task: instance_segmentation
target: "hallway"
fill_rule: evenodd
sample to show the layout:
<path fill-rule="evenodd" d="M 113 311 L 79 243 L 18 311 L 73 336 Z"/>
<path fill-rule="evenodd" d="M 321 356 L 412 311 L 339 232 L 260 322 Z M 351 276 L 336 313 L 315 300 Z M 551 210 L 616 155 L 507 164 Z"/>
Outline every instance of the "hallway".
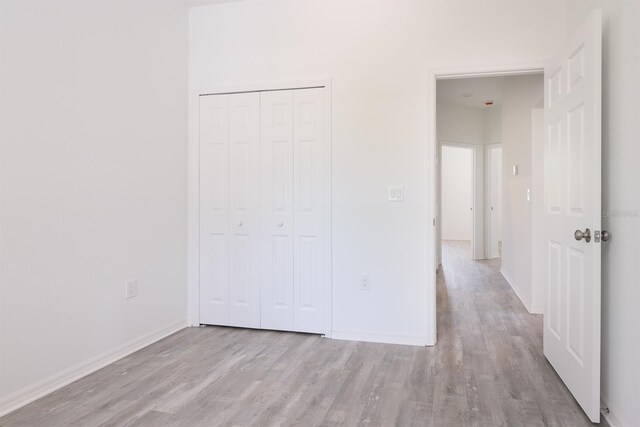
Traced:
<path fill-rule="evenodd" d="M 529 314 L 500 272 L 500 258 L 479 261 L 471 260 L 469 242 L 455 241 L 443 241 L 442 265 L 438 272 L 438 347 L 446 378 L 444 388 L 451 392 L 452 404 L 444 404 L 448 408 L 457 408 L 468 414 L 476 414 L 482 421 L 479 425 L 499 425 L 506 420 L 506 425 L 558 425 L 575 426 L 591 424 L 544 356 L 542 345 L 542 316 Z"/>
<path fill-rule="evenodd" d="M 332 340 L 313 335 L 220 327 L 188 328 L 96 372 L 1 419 L 0 426 L 131 426 L 294 425 L 455 426 L 582 426 L 590 423 L 542 354 L 541 316 L 529 315 L 498 271 L 498 261 L 470 261 L 465 243 L 446 242 L 443 249 L 444 264 L 438 275 L 439 342 L 434 348 Z"/>

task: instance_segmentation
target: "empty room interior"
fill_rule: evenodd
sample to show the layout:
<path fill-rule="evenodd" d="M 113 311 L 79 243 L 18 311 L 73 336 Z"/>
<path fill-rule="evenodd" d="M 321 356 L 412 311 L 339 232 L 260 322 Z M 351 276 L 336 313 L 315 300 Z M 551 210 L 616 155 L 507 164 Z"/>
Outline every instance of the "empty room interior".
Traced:
<path fill-rule="evenodd" d="M 640 131 L 639 77 L 640 2 L 636 0 L 346 0 L 0 0 L 0 426 L 586 426 L 639 427 L 640 295 L 635 265 L 640 256 L 640 194 L 637 190 Z"/>

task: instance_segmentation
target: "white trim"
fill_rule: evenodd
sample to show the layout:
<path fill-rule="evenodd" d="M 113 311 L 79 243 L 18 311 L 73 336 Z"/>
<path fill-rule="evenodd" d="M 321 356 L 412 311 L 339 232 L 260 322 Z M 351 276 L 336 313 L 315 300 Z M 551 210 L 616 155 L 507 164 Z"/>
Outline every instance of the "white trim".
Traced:
<path fill-rule="evenodd" d="M 460 79 L 484 77 L 497 77 L 518 76 L 538 74 L 542 74 L 548 59 L 541 59 L 528 63 L 505 65 L 468 67 L 464 66 L 460 67 L 445 67 L 433 69 L 431 73 L 438 80 Z"/>
<path fill-rule="evenodd" d="M 331 79 L 323 80 L 325 88 L 324 92 L 325 124 L 325 136 L 326 140 L 325 145 L 325 178 L 329 187 L 325 189 L 324 200 L 324 206 L 325 210 L 324 215 L 325 223 L 324 227 L 325 237 L 325 264 L 324 279 L 329 282 L 329 288 L 326 296 L 327 310 L 325 332 L 325 337 L 329 338 L 333 337 L 332 331 L 333 323 L 332 318 L 333 296 L 333 261 L 332 257 L 333 251 L 332 241 L 333 231 L 332 226 L 333 220 L 332 216 L 333 196 L 333 172 L 332 167 L 333 163 L 332 128 L 332 84 Z"/>
<path fill-rule="evenodd" d="M 492 251 L 493 230 L 491 224 L 492 211 L 491 210 L 491 168 L 492 166 L 490 158 L 490 151 L 493 149 L 502 148 L 502 143 L 485 144 L 485 259 L 492 259 L 500 257 L 500 253 L 495 257 Z M 502 187 L 500 190 L 502 194 Z M 501 169 L 501 175 L 502 173 L 502 167 Z M 501 213 L 501 219 L 502 217 L 502 211 Z"/>
<path fill-rule="evenodd" d="M 7 396 L 2 397 L 0 401 L 0 417 L 8 414 L 77 380 L 90 374 L 164 338 L 186 327 L 186 322 L 182 320 L 135 339 L 115 348 L 69 368 L 59 373 L 37 382 Z"/>
<path fill-rule="evenodd" d="M 608 403 L 608 398 L 601 392 L 601 401 L 600 408 L 606 408 L 610 411 L 606 414 L 604 410 L 601 410 L 601 417 L 605 419 L 607 424 L 611 427 L 630 427 L 632 424 L 627 424 L 620 420 L 614 413 L 611 409 L 610 405 Z"/>
<path fill-rule="evenodd" d="M 325 87 L 325 95 L 326 135 L 327 137 L 326 152 L 329 187 L 325 200 L 325 216 L 327 223 L 325 227 L 326 237 L 326 267 L 325 276 L 330 282 L 329 286 L 327 323 L 325 336 L 331 337 L 332 331 L 332 312 L 333 294 L 332 261 L 332 189 L 333 182 L 332 169 L 332 82 L 330 77 L 303 80 L 268 82 L 259 82 L 241 83 L 224 86 L 204 87 L 191 91 L 189 98 L 188 177 L 188 305 L 188 326 L 196 326 L 200 325 L 199 306 L 199 122 L 199 96 L 204 95 L 211 95 L 222 93 L 272 91 Z"/>
<path fill-rule="evenodd" d="M 510 286 L 516 295 L 518 297 L 529 313 L 531 313 L 531 302 L 524 298 L 516 282 L 501 268 L 500 272 L 504 278 Z"/>
<path fill-rule="evenodd" d="M 437 108 L 437 80 L 460 78 L 525 75 L 543 73 L 548 59 L 538 59 L 528 63 L 507 64 L 490 66 L 468 66 L 452 67 L 448 66 L 432 68 L 428 73 L 427 96 L 429 107 L 429 119 L 430 130 L 427 143 L 426 157 L 427 163 L 430 167 L 430 172 L 428 172 L 427 179 L 431 179 L 431 202 L 429 206 L 428 218 L 436 219 L 435 209 L 437 201 L 436 184 L 436 160 L 438 143 L 436 118 Z M 428 280 L 426 285 L 428 298 L 427 309 L 425 313 L 428 345 L 435 345 L 437 338 L 437 300 L 436 279 L 437 253 L 436 249 L 437 239 L 434 226 L 433 228 L 427 228 L 426 238 L 431 252 L 425 264 Z"/>
<path fill-rule="evenodd" d="M 265 91 L 286 90 L 325 87 L 331 89 L 331 79 L 327 77 L 324 78 L 319 78 L 303 80 L 281 81 L 272 82 L 274 81 L 240 83 L 222 86 L 209 86 L 200 88 L 194 92 L 198 95 L 210 95 L 243 92 L 258 92 Z"/>
<path fill-rule="evenodd" d="M 198 117 L 199 111 L 199 94 L 205 91 L 197 90 L 189 94 L 188 117 L 188 163 L 187 168 L 188 178 L 187 187 L 188 193 L 187 238 L 187 262 L 188 266 L 187 273 L 187 294 L 188 298 L 187 305 L 187 317 L 189 326 L 196 326 L 200 325 L 199 306 L 199 131 L 198 127 L 199 123 Z"/>
<path fill-rule="evenodd" d="M 368 342 L 390 344 L 394 344 L 418 346 L 424 346 L 433 345 L 425 341 L 425 337 L 421 336 L 399 335 L 386 334 L 380 333 L 381 334 L 355 331 L 342 331 L 332 330 L 332 339 L 342 340 Z"/>

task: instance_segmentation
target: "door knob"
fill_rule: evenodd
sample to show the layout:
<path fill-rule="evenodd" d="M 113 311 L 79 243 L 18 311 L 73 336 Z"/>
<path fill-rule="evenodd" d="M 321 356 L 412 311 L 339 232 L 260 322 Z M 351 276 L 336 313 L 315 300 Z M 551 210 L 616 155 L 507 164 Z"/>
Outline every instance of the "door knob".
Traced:
<path fill-rule="evenodd" d="M 603 241 L 609 241 L 611 236 L 609 232 L 606 230 L 602 230 L 601 235 L 602 242 Z"/>
<path fill-rule="evenodd" d="M 281 222 L 276 225 L 279 227 L 283 227 L 284 223 L 282 222 Z"/>
<path fill-rule="evenodd" d="M 583 239 L 588 243 L 591 239 L 591 232 L 589 228 L 586 228 L 584 232 L 580 230 L 576 230 L 574 234 L 575 239 L 579 241 Z"/>
<path fill-rule="evenodd" d="M 243 223 L 241 220 L 238 224 L 237 222 L 237 226 L 240 227 L 244 224 Z"/>

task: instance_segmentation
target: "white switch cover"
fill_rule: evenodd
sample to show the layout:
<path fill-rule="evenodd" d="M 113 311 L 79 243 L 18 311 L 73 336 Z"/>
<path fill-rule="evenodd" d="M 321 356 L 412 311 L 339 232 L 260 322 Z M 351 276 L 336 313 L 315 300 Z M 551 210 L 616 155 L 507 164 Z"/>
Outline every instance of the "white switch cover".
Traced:
<path fill-rule="evenodd" d="M 404 199 L 404 190 L 403 186 L 391 185 L 388 188 L 388 200 L 391 201 L 403 201 Z"/>
<path fill-rule="evenodd" d="M 126 283 L 126 298 L 132 298 L 137 296 L 137 291 L 138 287 L 137 280 L 127 280 Z"/>
<path fill-rule="evenodd" d="M 361 275 L 360 280 L 360 289 L 363 290 L 370 290 L 371 288 L 370 276 L 368 275 Z"/>
<path fill-rule="evenodd" d="M 519 167 L 518 165 L 514 165 L 512 168 L 512 172 L 513 176 L 517 176 L 519 173 Z"/>

